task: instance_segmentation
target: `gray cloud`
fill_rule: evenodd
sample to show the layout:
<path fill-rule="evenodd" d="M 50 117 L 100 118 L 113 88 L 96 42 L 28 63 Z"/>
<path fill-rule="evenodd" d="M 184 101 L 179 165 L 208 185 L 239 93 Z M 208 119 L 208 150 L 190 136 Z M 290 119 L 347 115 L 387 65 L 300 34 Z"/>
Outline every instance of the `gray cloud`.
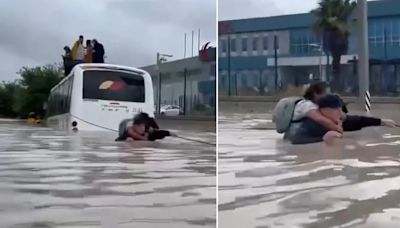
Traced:
<path fill-rule="evenodd" d="M 291 14 L 309 12 L 311 9 L 316 7 L 318 0 L 306 0 L 308 1 L 300 0 L 219 0 L 218 15 L 219 20 L 224 20 L 245 18 L 260 17 L 264 17 L 280 15 L 285 14 Z"/>
<path fill-rule="evenodd" d="M 81 34 L 88 38 L 97 38 L 106 47 L 107 62 L 122 64 L 132 66 L 142 66 L 154 63 L 157 51 L 175 55 L 174 59 L 183 57 L 183 39 L 185 32 L 189 34 L 193 30 L 201 29 L 201 43 L 208 41 L 215 43 L 216 29 L 215 21 L 216 15 L 215 0 L 173 0 L 169 1 L 155 0 L 54 0 L 16 0 L 12 1 L 0 1 L 0 60 L 5 67 L 0 68 L 0 80 L 12 80 L 18 76 L 14 73 L 24 66 L 31 66 L 59 62 L 63 46 L 72 44 L 77 37 Z M 197 48 L 197 34 L 195 40 L 195 48 Z M 188 48 L 190 42 L 188 37 Z"/>

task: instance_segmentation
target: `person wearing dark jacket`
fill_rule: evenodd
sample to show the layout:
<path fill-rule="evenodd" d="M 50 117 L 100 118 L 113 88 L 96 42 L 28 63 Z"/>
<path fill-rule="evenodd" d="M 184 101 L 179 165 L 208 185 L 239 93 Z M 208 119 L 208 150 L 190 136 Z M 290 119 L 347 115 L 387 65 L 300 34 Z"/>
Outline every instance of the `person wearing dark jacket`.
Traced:
<path fill-rule="evenodd" d="M 334 138 L 338 138 L 343 137 L 341 133 L 334 130 L 329 130 L 316 121 L 306 116 L 302 121 L 293 123 L 291 129 L 287 132 L 286 137 L 292 144 L 306 144 L 319 142 L 324 141 L 329 144 Z M 317 101 L 318 108 L 317 112 L 327 118 L 333 122 L 340 123 L 340 119 L 342 115 L 342 104 L 340 98 L 336 95 L 328 94 Z"/>
<path fill-rule="evenodd" d="M 93 63 L 104 63 L 104 59 L 105 51 L 103 45 L 100 43 L 95 39 L 92 41 L 93 47 Z"/>
<path fill-rule="evenodd" d="M 74 65 L 73 62 L 71 49 L 67 46 L 64 47 L 65 54 L 63 56 L 62 54 L 64 69 L 64 76 L 68 76 L 71 71 L 72 70 Z"/>
<path fill-rule="evenodd" d="M 329 94 L 319 99 L 317 103 L 319 113 L 332 121 L 337 123 L 341 123 L 344 131 L 357 131 L 370 126 L 385 126 L 394 127 L 395 125 L 394 121 L 371 117 L 352 115 L 344 115 L 344 111 L 347 111 L 347 108 L 340 97 L 337 95 Z M 334 130 L 330 130 L 322 126 L 321 124 L 310 118 L 304 118 L 301 122 L 292 124 L 294 125 L 290 132 L 287 135 L 287 139 L 293 144 L 306 144 L 324 141 L 328 144 L 331 144 L 335 138 L 341 138 L 342 134 Z"/>
<path fill-rule="evenodd" d="M 169 131 L 165 130 L 160 130 L 158 125 L 154 119 L 150 117 L 147 113 L 138 113 L 133 119 L 133 125 L 129 127 L 126 126 L 127 120 L 124 124 L 124 120 L 120 125 L 120 129 L 119 136 L 115 141 L 153 141 L 157 140 L 162 139 L 168 136 L 174 136 L 174 134 Z"/>
<path fill-rule="evenodd" d="M 340 126 L 336 123 L 329 120 L 318 112 L 317 111 L 318 108 L 316 104 L 317 104 L 319 99 L 327 94 L 327 88 L 325 82 L 317 82 L 308 87 L 304 94 L 304 99 L 296 105 L 294 112 L 293 119 L 294 122 L 297 122 L 305 118 L 305 117 L 310 118 L 315 121 L 322 125 L 329 130 L 341 132 L 346 131 L 356 131 L 366 127 L 375 126 L 383 126 L 394 127 L 395 123 L 393 120 L 376 118 L 367 116 L 348 115 L 348 110 L 345 103 L 343 101 L 339 96 L 342 107 L 343 114 L 342 119 L 342 125 Z"/>
<path fill-rule="evenodd" d="M 344 131 L 349 131 L 347 132 L 360 130 L 363 128 L 374 126 L 380 126 L 395 127 L 396 123 L 392 120 L 388 119 L 383 119 L 374 117 L 355 115 L 347 115 L 348 111 L 347 106 L 343 101 L 341 98 L 342 106 L 342 110 L 345 115 L 344 114 L 343 119 L 342 126 Z"/>

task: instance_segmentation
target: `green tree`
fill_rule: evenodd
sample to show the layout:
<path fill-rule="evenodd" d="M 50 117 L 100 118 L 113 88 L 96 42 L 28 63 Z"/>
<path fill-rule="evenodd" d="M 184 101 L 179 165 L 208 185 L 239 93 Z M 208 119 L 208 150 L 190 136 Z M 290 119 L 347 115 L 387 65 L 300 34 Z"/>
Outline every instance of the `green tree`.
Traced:
<path fill-rule="evenodd" d="M 22 117 L 26 117 L 30 112 L 34 112 L 42 116 L 44 115 L 43 104 L 46 102 L 51 89 L 53 87 L 61 81 L 63 74 L 62 69 L 57 65 L 46 65 L 48 66 L 29 68 L 24 66 L 19 72 L 21 79 L 17 81 L 19 87 L 15 90 L 14 95 L 14 100 L 13 109 L 18 115 Z"/>
<path fill-rule="evenodd" d="M 313 30 L 322 38 L 323 42 L 323 48 L 327 54 L 332 55 L 332 69 L 335 76 L 340 75 L 340 64 L 341 56 L 347 53 L 348 47 L 348 38 L 350 33 L 348 24 L 350 16 L 356 6 L 356 0 L 320 0 L 319 5 L 317 8 L 311 11 L 316 17 L 315 23 L 313 25 Z"/>
<path fill-rule="evenodd" d="M 13 118 L 17 116 L 17 114 L 13 109 L 13 105 L 15 101 L 14 96 L 15 92 L 19 89 L 20 86 L 15 82 L 5 82 L 3 81 L 0 85 L 0 115 L 4 117 L 11 117 Z"/>

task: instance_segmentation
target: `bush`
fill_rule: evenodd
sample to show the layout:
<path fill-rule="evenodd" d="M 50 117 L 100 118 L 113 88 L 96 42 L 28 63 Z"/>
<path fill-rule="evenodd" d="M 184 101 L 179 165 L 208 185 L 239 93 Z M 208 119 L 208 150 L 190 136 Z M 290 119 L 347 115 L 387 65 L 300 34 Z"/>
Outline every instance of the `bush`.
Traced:
<path fill-rule="evenodd" d="M 0 115 L 7 117 L 27 117 L 30 112 L 34 112 L 40 116 L 44 116 L 43 104 L 46 102 L 51 89 L 53 87 L 61 81 L 63 74 L 62 69 L 56 65 L 49 65 L 45 66 L 32 68 L 24 67 L 18 72 L 22 79 L 9 83 L 2 82 L 4 83 L 0 86 Z"/>

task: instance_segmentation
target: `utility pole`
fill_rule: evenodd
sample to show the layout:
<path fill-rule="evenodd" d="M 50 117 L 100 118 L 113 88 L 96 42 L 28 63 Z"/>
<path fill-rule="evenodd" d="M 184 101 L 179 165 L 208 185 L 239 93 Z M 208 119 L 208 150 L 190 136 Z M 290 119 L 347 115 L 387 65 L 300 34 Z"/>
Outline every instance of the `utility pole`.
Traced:
<path fill-rule="evenodd" d="M 358 70 L 359 76 L 359 97 L 361 106 L 365 107 L 366 112 L 370 112 L 371 108 L 369 88 L 369 57 L 368 34 L 368 11 L 367 0 L 357 0 L 358 16 L 358 23 L 359 31 L 358 35 L 359 51 L 358 50 L 359 58 Z"/>
<path fill-rule="evenodd" d="M 275 75 L 275 91 L 279 90 L 278 89 L 278 55 L 277 51 L 278 47 L 277 48 L 278 43 L 277 45 L 278 40 L 277 39 L 277 35 L 274 35 L 274 59 Z"/>
<path fill-rule="evenodd" d="M 185 32 L 184 37 L 184 60 L 186 57 L 186 51 L 187 43 L 186 45 L 187 39 L 187 35 Z"/>
<path fill-rule="evenodd" d="M 228 48 L 227 52 L 228 64 L 227 62 L 228 68 L 227 66 L 228 70 L 228 96 L 231 96 L 231 44 L 230 35 L 228 35 L 227 40 L 228 41 L 227 44 L 227 50 Z"/>
<path fill-rule="evenodd" d="M 161 88 L 162 82 L 161 71 L 160 67 L 162 63 L 163 62 L 167 60 L 166 57 L 174 57 L 171 55 L 166 54 L 162 54 L 158 52 L 157 53 L 157 58 L 156 65 L 158 72 L 158 91 L 157 93 L 158 97 L 158 101 L 157 114 L 160 114 L 161 104 L 161 92 L 162 86 Z"/>
<path fill-rule="evenodd" d="M 194 55 L 194 32 L 192 29 L 192 58 Z"/>
<path fill-rule="evenodd" d="M 200 29 L 198 29 L 198 51 L 200 51 Z"/>
<path fill-rule="evenodd" d="M 157 52 L 157 61 L 158 77 L 158 89 L 157 96 L 158 94 L 158 99 L 157 114 L 160 114 L 161 104 L 161 73 L 160 66 L 161 62 L 160 53 Z"/>
<path fill-rule="evenodd" d="M 184 84 L 183 99 L 183 113 L 185 116 L 187 112 L 186 111 L 186 96 L 187 92 L 186 94 L 187 80 L 187 70 L 185 67 L 183 72 L 184 80 Z"/>

